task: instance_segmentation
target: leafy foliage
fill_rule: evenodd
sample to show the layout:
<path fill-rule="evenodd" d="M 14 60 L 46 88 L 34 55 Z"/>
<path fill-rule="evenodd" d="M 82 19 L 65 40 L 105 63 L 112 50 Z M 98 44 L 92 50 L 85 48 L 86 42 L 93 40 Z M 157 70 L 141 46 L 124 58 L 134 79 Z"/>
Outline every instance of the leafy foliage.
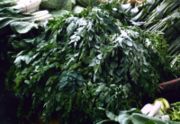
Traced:
<path fill-rule="evenodd" d="M 180 51 L 179 53 L 180 49 L 180 43 L 179 45 L 180 40 L 180 37 L 179 37 L 172 43 L 171 44 L 169 48 L 168 47 L 168 52 L 171 59 L 172 57 L 171 62 L 171 66 L 172 70 L 176 71 L 177 74 L 180 75 L 180 69 L 179 71 L 180 67 Z"/>
<path fill-rule="evenodd" d="M 42 34 L 34 38 L 22 39 L 18 37 L 11 38 L 10 42 L 16 49 L 16 51 L 12 51 L 11 55 L 14 56 L 14 65 L 10 71 L 8 81 L 15 91 L 18 96 L 21 98 L 23 104 L 27 98 L 32 99 L 32 112 L 28 113 L 32 116 L 38 107 L 43 108 L 42 112 L 38 112 L 47 119 L 56 113 L 60 117 L 60 121 L 64 123 L 91 123 L 95 122 L 105 115 L 98 108 L 104 108 L 117 113 L 119 109 L 125 109 L 131 106 L 136 106 L 140 105 L 143 99 L 148 94 L 154 94 L 154 93 L 161 76 L 156 68 L 163 67 L 166 54 L 167 46 L 165 41 L 158 33 L 154 33 L 142 30 L 138 27 L 126 26 L 129 22 L 129 20 L 125 18 L 121 21 L 111 16 L 109 9 L 111 6 L 107 6 L 95 7 L 84 11 L 78 15 L 68 14 L 49 22 L 46 32 L 42 32 Z M 123 13 L 119 15 L 123 17 Z M 24 116 L 22 112 L 20 116 Z"/>
<path fill-rule="evenodd" d="M 15 5 L 16 1 L 14 0 L 0 0 L 0 38 L 1 36 L 0 43 L 0 66 L 1 64 L 0 73 L 0 81 L 1 83 L 0 88 L 1 92 L 4 91 L 4 81 L 5 83 L 6 74 L 9 69 L 10 65 L 11 57 L 8 56 L 8 53 L 10 49 L 13 49 L 15 50 L 16 46 L 15 48 L 12 48 L 10 44 L 9 45 L 9 40 L 10 38 L 15 36 L 22 35 L 22 37 L 26 36 L 28 33 L 29 37 L 33 37 L 34 35 L 38 33 L 39 32 L 35 33 L 34 31 L 37 31 L 37 28 L 39 29 L 39 25 L 35 23 L 35 22 L 31 16 L 32 15 L 26 14 L 19 13 L 21 12 L 19 11 L 14 9 L 13 6 Z M 35 28 L 36 30 L 34 30 Z"/>
<path fill-rule="evenodd" d="M 142 4 L 134 6 L 132 6 L 128 4 L 122 4 L 118 6 L 116 2 L 116 4 L 111 4 L 114 8 L 118 8 L 116 12 L 111 11 L 114 13 L 114 17 L 121 19 L 117 16 L 120 14 L 125 13 L 125 17 L 128 18 L 129 21 L 127 25 L 132 25 L 139 26 L 141 29 L 151 31 L 160 31 L 168 42 L 169 44 L 169 48 L 168 53 L 164 53 L 169 55 L 169 57 L 166 61 L 168 66 L 171 65 L 171 67 L 166 67 L 171 70 L 170 72 L 174 74 L 176 78 L 177 77 L 179 76 L 179 70 L 178 72 L 179 69 L 180 71 L 178 58 L 179 54 L 179 38 L 180 30 L 176 27 L 179 27 L 180 21 L 180 2 L 177 0 L 170 1 L 168 0 L 148 0 Z"/>
<path fill-rule="evenodd" d="M 173 103 L 171 106 L 171 110 L 170 108 L 169 113 L 170 115 L 172 120 L 175 121 L 180 121 L 180 102 L 175 102 L 177 103 Z"/>
<path fill-rule="evenodd" d="M 104 120 L 101 121 L 96 124 L 110 124 L 108 123 L 115 124 L 178 124 L 178 122 L 167 121 L 163 121 L 157 118 L 149 117 L 146 116 L 140 113 L 139 110 L 135 109 L 131 109 L 127 111 L 121 111 L 120 110 L 119 115 L 116 115 L 111 112 L 107 111 L 105 112 L 108 119 Z"/>
<path fill-rule="evenodd" d="M 13 8 L 9 7 L 1 9 L 0 10 L 0 36 L 7 35 L 13 34 L 12 33 L 12 32 L 16 33 L 23 34 L 27 33 L 33 29 L 37 29 L 38 27 L 38 25 L 34 22 L 32 17 L 29 15 L 25 15 L 21 14 L 18 10 L 14 10 Z"/>
<path fill-rule="evenodd" d="M 178 57 L 179 59 L 179 38 L 180 30 L 176 27 L 179 27 L 180 25 L 180 1 L 178 0 L 168 1 L 170 0 L 157 0 L 155 1 L 147 2 L 144 4 L 140 6 L 138 6 L 139 11 L 136 13 L 134 17 L 133 16 L 131 17 L 133 22 L 136 24 L 141 24 L 141 22 L 145 22 L 141 25 L 143 29 L 146 29 L 150 31 L 160 31 L 162 32 L 169 43 L 169 49 L 167 54 L 169 55 L 169 59 L 166 61 L 170 63 L 166 65 L 171 65 L 171 69 L 176 76 L 179 76 L 180 72 L 179 74 L 180 66 L 179 68 L 180 63 Z"/>

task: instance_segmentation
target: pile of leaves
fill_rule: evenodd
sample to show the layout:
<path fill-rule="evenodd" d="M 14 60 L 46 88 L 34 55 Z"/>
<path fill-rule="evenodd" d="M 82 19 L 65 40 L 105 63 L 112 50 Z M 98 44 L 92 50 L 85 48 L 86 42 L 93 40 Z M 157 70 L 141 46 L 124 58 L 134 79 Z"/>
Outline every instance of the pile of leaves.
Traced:
<path fill-rule="evenodd" d="M 12 37 L 9 42 L 14 46 L 15 50 L 12 50 L 10 54 L 14 63 L 9 72 L 7 81 L 8 82 L 8 87 L 12 88 L 20 99 L 22 104 L 20 112 L 20 118 L 28 118 L 35 114 L 43 117 L 46 121 L 54 115 L 58 116 L 61 122 L 65 124 L 76 123 L 94 123 L 106 115 L 100 109 L 101 107 L 116 113 L 121 109 L 127 109 L 133 106 L 136 107 L 142 104 L 144 98 L 154 97 L 153 96 L 161 79 L 160 71 L 161 72 L 165 71 L 165 63 L 167 47 L 167 44 L 163 37 L 157 32 L 146 31 L 134 26 L 128 26 L 129 21 L 122 12 L 119 16 L 123 19 L 120 20 L 111 15 L 112 10 L 111 6 L 105 6 L 95 7 L 91 9 L 87 9 L 79 14 L 68 14 L 50 21 L 45 31 L 42 31 L 41 35 L 31 38 L 19 36 Z M 30 101 L 29 106 L 26 111 L 23 107 L 27 102 L 27 100 Z"/>
<path fill-rule="evenodd" d="M 179 59 L 180 53 L 180 44 L 179 46 L 180 39 L 179 34 L 180 36 L 180 30 L 176 27 L 179 27 L 180 25 L 180 1 L 178 0 L 168 1 L 170 0 L 149 0 L 147 1 L 141 5 L 135 6 L 134 8 L 132 7 L 128 8 L 126 11 L 131 14 L 129 14 L 131 19 L 130 20 L 136 25 L 140 25 L 142 29 L 148 30 L 151 31 L 161 31 L 168 42 L 169 43 L 169 47 L 168 52 L 169 58 L 168 62 L 171 66 L 172 73 L 173 73 L 178 77 L 180 74 L 180 63 Z M 136 12 L 132 14 L 132 10 L 136 10 Z"/>
<path fill-rule="evenodd" d="M 169 59 L 165 60 L 167 61 L 167 65 L 171 65 L 170 69 L 172 75 L 173 73 L 176 78 L 180 75 L 180 71 L 179 53 L 180 49 L 179 42 L 180 37 L 179 39 L 180 30 L 176 27 L 180 27 L 180 1 L 178 0 L 168 1 L 170 0 L 148 0 L 143 2 L 142 4 L 132 5 L 122 0 L 118 1 L 114 0 L 111 4 L 105 6 L 110 10 L 111 9 L 112 9 L 110 12 L 112 16 L 116 18 L 121 20 L 122 14 L 123 13 L 126 15 L 122 18 L 126 18 L 129 21 L 127 25 L 131 25 L 140 27 L 141 29 L 155 32 L 157 31 L 161 32 L 167 41 L 169 45 L 168 52 Z M 113 11 L 113 9 L 115 10 L 117 11 Z M 172 79 L 172 78 L 173 77 L 169 78 Z"/>
<path fill-rule="evenodd" d="M 169 43 L 170 46 L 168 50 L 168 54 L 170 59 L 171 68 L 175 73 L 178 77 L 180 74 L 180 63 L 179 59 L 180 53 L 180 48 L 179 44 L 180 40 L 179 34 L 180 36 L 180 30 L 176 27 L 179 27 L 180 25 L 180 1 L 176 0 L 171 1 L 167 0 L 157 0 L 156 2 L 157 4 L 152 3 L 149 10 L 150 10 L 148 15 L 147 13 L 147 11 L 142 15 L 147 15 L 144 19 L 145 21 L 145 27 L 149 30 L 153 31 L 157 31 L 158 30 L 163 32 L 165 37 Z M 145 10 L 143 6 L 144 12 Z"/>
<path fill-rule="evenodd" d="M 35 23 L 34 19 L 31 15 L 27 14 L 23 14 L 18 10 L 13 8 L 13 7 L 16 3 L 16 1 L 14 0 L 0 0 L 0 38 L 1 36 L 0 43 L 0 66 L 1 64 L 0 73 L 0 87 L 1 93 L 4 89 L 4 85 L 5 79 L 7 74 L 6 74 L 9 69 L 10 65 L 11 57 L 8 56 L 8 53 L 10 49 L 16 49 L 10 46 L 9 40 L 12 37 L 16 36 L 21 35 L 22 39 L 23 39 L 24 36 L 32 37 L 39 32 L 37 32 L 36 31 L 38 30 L 40 26 L 39 25 Z"/>
<path fill-rule="evenodd" d="M 38 27 L 38 26 L 35 22 L 34 18 L 30 15 L 26 14 L 23 14 L 19 11 L 21 10 L 14 9 L 13 6 L 15 3 L 13 5 L 13 2 L 5 3 L 7 2 L 2 2 L 1 4 L 0 2 L 0 7 L 3 7 L 0 10 L 0 36 L 8 36 L 14 34 L 12 33 L 23 34 L 30 32 L 30 31 L 35 28 L 36 30 Z"/>

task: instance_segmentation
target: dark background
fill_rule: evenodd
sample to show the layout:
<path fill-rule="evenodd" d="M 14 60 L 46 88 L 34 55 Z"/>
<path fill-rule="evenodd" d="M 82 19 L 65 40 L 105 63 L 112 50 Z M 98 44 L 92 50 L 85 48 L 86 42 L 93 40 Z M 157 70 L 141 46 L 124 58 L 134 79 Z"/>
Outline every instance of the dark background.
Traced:
<path fill-rule="evenodd" d="M 8 48 L 7 47 L 6 39 L 5 41 L 1 35 L 0 46 L 0 124 L 18 124 L 17 113 L 18 99 L 13 95 L 14 94 L 6 90 L 5 89 L 5 78 L 10 65 L 8 61 L 7 54 L 6 52 Z"/>

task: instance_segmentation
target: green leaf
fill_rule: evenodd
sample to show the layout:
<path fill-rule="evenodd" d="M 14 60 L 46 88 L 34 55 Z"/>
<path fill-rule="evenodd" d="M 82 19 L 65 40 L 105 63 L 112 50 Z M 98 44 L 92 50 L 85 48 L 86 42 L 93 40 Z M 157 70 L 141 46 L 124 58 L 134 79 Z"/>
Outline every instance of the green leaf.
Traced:
<path fill-rule="evenodd" d="M 24 34 L 35 28 L 36 30 L 38 27 L 38 25 L 32 22 L 33 23 L 29 22 L 31 23 L 27 22 L 24 22 L 22 21 L 20 22 L 15 22 L 11 23 L 11 25 L 12 29 L 16 31 L 16 32 L 20 34 Z"/>

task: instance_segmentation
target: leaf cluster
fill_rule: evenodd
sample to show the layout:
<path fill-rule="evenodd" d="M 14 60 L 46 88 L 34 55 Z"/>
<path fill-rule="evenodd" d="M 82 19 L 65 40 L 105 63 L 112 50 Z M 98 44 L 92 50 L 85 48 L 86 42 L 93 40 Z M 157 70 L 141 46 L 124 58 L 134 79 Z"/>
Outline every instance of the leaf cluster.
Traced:
<path fill-rule="evenodd" d="M 44 33 L 34 38 L 21 39 L 18 37 L 11 38 L 11 43 L 17 43 L 13 46 L 18 46 L 17 50 L 11 54 L 14 58 L 14 64 L 9 73 L 8 81 L 22 101 L 23 104 L 27 98 L 32 99 L 32 103 L 30 109 L 30 116 L 34 113 L 39 106 L 43 110 L 37 112 L 46 119 L 50 118 L 53 114 L 57 115 L 62 123 L 93 123 L 105 115 L 100 110 L 101 107 L 112 111 L 117 112 L 121 109 L 125 109 L 133 106 L 137 106 L 141 104 L 145 96 L 154 94 L 155 91 L 160 80 L 160 75 L 157 68 L 163 66 L 165 57 L 164 52 L 166 48 L 165 42 L 161 36 L 157 34 L 147 31 L 139 29 L 141 28 L 126 25 L 127 20 L 120 21 L 112 16 L 108 10 L 100 7 L 94 7 L 94 8 L 86 10 L 78 15 L 74 14 L 68 14 L 50 21 Z M 23 112 L 21 111 L 20 115 L 23 116 Z M 11 85 L 13 81 L 15 85 Z"/>

